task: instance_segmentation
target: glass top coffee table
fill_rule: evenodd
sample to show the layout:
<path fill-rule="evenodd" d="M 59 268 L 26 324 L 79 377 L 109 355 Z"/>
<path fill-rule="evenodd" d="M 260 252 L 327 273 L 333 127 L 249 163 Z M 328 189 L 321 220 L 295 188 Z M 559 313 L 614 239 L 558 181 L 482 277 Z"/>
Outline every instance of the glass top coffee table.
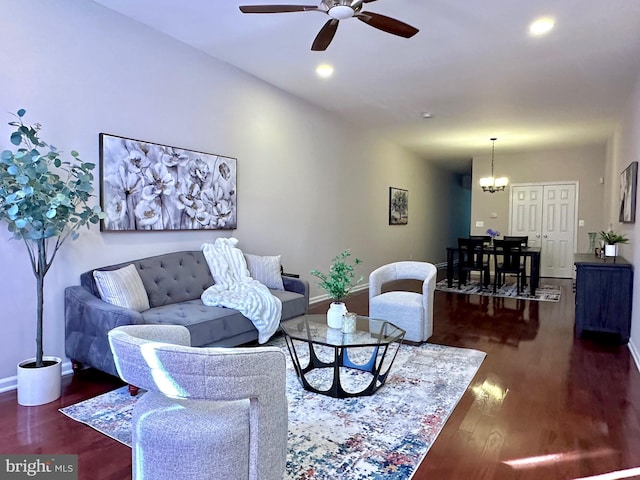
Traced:
<path fill-rule="evenodd" d="M 363 316 L 357 316 L 355 333 L 344 333 L 338 329 L 328 328 L 326 315 L 305 315 L 281 323 L 282 328 L 296 373 L 303 387 L 309 391 L 338 398 L 344 398 L 373 395 L 385 382 L 405 334 L 405 331 L 387 321 L 371 319 Z"/>

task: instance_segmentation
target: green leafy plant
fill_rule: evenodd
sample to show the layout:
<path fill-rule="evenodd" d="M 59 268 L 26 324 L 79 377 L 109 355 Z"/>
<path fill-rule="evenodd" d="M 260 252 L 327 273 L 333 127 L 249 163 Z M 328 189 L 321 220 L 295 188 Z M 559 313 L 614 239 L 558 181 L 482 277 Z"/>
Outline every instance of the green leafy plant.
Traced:
<path fill-rule="evenodd" d="M 327 291 L 328 297 L 340 303 L 348 294 L 351 290 L 363 280 L 362 276 L 356 279 L 354 271 L 354 266 L 363 262 L 359 259 L 355 257 L 352 263 L 348 258 L 352 255 L 348 249 L 333 258 L 328 274 L 312 269 L 311 274 L 320 279 L 319 286 Z"/>
<path fill-rule="evenodd" d="M 619 234 L 614 231 L 601 231 L 600 234 L 601 239 L 607 244 L 612 245 L 619 243 L 624 244 L 628 243 L 629 239 L 623 234 Z"/>
<path fill-rule="evenodd" d="M 28 252 L 37 287 L 36 368 L 43 366 L 43 302 L 44 280 L 58 251 L 67 238 L 77 239 L 82 225 L 97 224 L 104 215 L 99 206 L 89 206 L 87 202 L 91 198 L 94 164 L 81 161 L 76 151 L 70 151 L 71 161 L 62 160 L 60 151 L 38 138 L 41 127 L 38 123 L 30 126 L 23 124 L 25 109 L 19 109 L 15 115 L 17 120 L 8 123 L 17 129 L 10 136 L 11 143 L 17 147 L 17 151 L 4 150 L 0 157 L 0 219 L 5 221 L 14 239 L 23 240 Z"/>

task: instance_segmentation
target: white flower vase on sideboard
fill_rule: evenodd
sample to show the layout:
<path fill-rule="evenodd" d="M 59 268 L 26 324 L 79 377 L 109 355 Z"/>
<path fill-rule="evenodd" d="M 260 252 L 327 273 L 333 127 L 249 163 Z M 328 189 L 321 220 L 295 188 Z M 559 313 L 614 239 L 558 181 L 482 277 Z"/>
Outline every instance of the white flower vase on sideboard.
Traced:
<path fill-rule="evenodd" d="M 610 257 L 616 257 L 617 255 L 617 245 L 615 244 L 609 244 L 605 245 L 605 256 Z"/>
<path fill-rule="evenodd" d="M 45 366 L 38 368 L 26 367 L 30 364 L 35 364 L 35 358 L 29 359 L 19 363 L 17 367 L 17 396 L 18 404 L 25 406 L 33 406 L 42 405 L 57 400 L 61 394 L 61 368 L 62 360 L 57 357 L 52 357 L 46 356 L 42 358 Z"/>
<path fill-rule="evenodd" d="M 329 328 L 342 329 L 343 314 L 347 313 L 347 308 L 343 302 L 332 302 L 329 309 L 327 313 L 327 323 Z"/>

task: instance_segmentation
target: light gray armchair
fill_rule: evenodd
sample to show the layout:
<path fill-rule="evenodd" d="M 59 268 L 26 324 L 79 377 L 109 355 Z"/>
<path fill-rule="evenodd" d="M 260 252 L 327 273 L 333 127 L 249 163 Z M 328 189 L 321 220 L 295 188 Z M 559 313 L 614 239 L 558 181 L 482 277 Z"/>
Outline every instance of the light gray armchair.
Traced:
<path fill-rule="evenodd" d="M 406 334 L 403 340 L 419 343 L 426 341 L 433 334 L 433 302 L 437 271 L 436 267 L 432 263 L 411 261 L 400 261 L 381 266 L 372 272 L 369 277 L 369 317 L 388 321 L 405 330 Z M 388 282 L 407 279 L 423 281 L 421 293 L 402 291 L 390 291 L 382 293 L 382 286 Z"/>
<path fill-rule="evenodd" d="M 204 348 L 190 347 L 190 336 L 186 327 L 174 325 L 132 325 L 117 327 L 109 332 L 109 341 L 120 378 L 147 391 L 135 404 L 132 421 L 133 431 L 132 458 L 133 479 L 144 480 L 212 479 L 221 480 L 282 480 L 284 472 L 287 449 L 288 411 L 285 389 L 285 355 L 280 349 L 272 347 L 236 348 Z"/>

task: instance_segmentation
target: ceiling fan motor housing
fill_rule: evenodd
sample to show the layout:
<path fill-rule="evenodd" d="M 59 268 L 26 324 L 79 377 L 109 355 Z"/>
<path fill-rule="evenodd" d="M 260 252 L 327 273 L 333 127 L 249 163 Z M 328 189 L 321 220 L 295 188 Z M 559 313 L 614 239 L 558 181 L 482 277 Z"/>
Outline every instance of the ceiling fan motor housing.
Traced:
<path fill-rule="evenodd" d="M 330 8 L 328 12 L 329 16 L 337 20 L 343 20 L 349 18 L 353 16 L 355 12 L 350 6 L 341 5 L 337 5 Z"/>

